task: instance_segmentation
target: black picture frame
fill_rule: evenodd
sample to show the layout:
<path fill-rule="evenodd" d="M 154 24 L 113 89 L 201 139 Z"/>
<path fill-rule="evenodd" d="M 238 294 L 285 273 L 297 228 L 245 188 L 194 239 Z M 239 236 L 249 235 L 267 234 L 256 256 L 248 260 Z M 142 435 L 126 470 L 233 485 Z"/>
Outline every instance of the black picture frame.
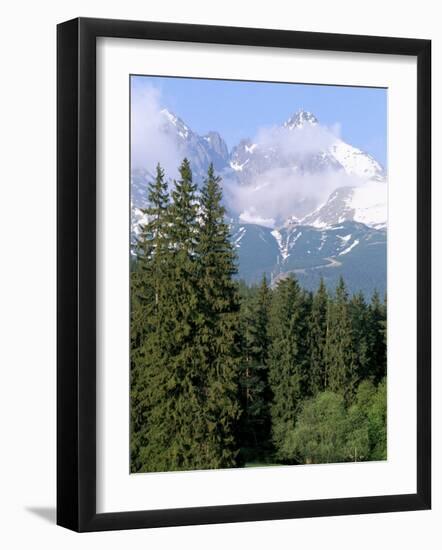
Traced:
<path fill-rule="evenodd" d="M 57 63 L 57 152 L 58 208 L 57 278 L 57 524 L 79 532 L 293 518 L 419 510 L 429 509 L 431 505 L 431 330 L 431 217 L 431 44 L 429 40 L 212 26 L 80 18 L 57 25 L 58 58 Z M 96 512 L 96 269 L 96 37 L 109 37 L 317 50 L 413 56 L 417 58 L 417 368 L 417 493 L 366 497 L 234 505 L 108 513 Z"/>

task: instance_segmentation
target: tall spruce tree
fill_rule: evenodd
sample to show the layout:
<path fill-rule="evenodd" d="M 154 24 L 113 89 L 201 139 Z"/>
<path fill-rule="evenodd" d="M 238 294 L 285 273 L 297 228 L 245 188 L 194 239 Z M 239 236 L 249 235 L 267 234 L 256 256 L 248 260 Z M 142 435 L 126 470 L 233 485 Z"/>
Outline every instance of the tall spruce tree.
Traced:
<path fill-rule="evenodd" d="M 271 323 L 270 328 L 272 341 L 269 356 L 269 376 L 270 384 L 273 394 L 273 401 L 271 405 L 272 435 L 276 457 L 283 460 L 289 458 L 284 453 L 284 445 L 289 433 L 293 430 L 302 402 L 307 362 L 306 345 L 306 335 L 307 319 L 305 305 L 305 296 L 296 279 L 292 275 L 279 282 L 273 296 L 271 312 Z"/>
<path fill-rule="evenodd" d="M 349 312 L 352 331 L 353 348 L 355 353 L 355 359 L 357 379 L 361 380 L 369 376 L 369 336 L 368 332 L 369 316 L 369 311 L 363 293 L 360 292 L 353 295 L 349 302 Z"/>
<path fill-rule="evenodd" d="M 368 324 L 368 341 L 370 361 L 368 368 L 370 374 L 376 383 L 383 379 L 386 375 L 387 370 L 386 343 L 386 312 L 387 314 L 386 302 L 382 303 L 378 292 L 375 290 L 369 307 Z"/>
<path fill-rule="evenodd" d="M 340 277 L 336 290 L 334 298 L 329 300 L 327 315 L 327 331 L 325 349 L 327 380 L 327 387 L 333 392 L 343 395 L 347 404 L 350 403 L 356 390 L 357 382 L 357 375 L 355 357 L 355 353 L 353 345 L 352 330 L 348 305 L 348 296 L 344 281 L 342 277 Z"/>
<path fill-rule="evenodd" d="M 240 381 L 242 414 L 240 426 L 240 437 L 242 449 L 242 457 L 244 461 L 264 460 L 270 451 L 269 439 L 270 433 L 270 411 L 271 393 L 268 377 L 268 359 L 270 342 L 269 325 L 271 298 L 271 290 L 264 274 L 259 287 L 253 287 L 252 295 L 243 298 L 241 308 L 241 358 Z"/>
<path fill-rule="evenodd" d="M 172 193 L 172 200 L 165 223 L 169 237 L 167 271 L 163 270 L 161 274 L 167 290 L 159 303 L 161 307 L 161 333 L 164 338 L 154 357 L 152 367 L 146 371 L 148 399 L 151 403 L 148 427 L 145 443 L 140 451 L 144 471 L 159 471 L 192 469 L 203 467 L 202 461 L 205 430 L 204 412 L 201 406 L 201 383 L 203 356 L 195 338 L 201 317 L 198 300 L 196 247 L 198 231 L 196 186 L 193 181 L 189 162 L 185 159 L 179 168 L 180 176 Z"/>
<path fill-rule="evenodd" d="M 323 278 L 321 277 L 319 286 L 313 297 L 311 313 L 309 321 L 309 333 L 308 331 L 310 367 L 309 368 L 309 380 L 310 392 L 312 395 L 325 390 L 327 382 L 326 369 L 325 347 L 327 331 L 327 321 L 328 293 Z"/>
<path fill-rule="evenodd" d="M 201 191 L 200 206 L 200 216 L 196 247 L 200 318 L 198 324 L 197 344 L 203 356 L 202 369 L 201 403 L 204 414 L 204 440 L 201 459 L 205 468 L 217 468 L 235 466 L 238 452 L 235 430 L 240 413 L 238 393 L 239 341 L 239 300 L 237 284 L 233 279 L 236 269 L 236 256 L 230 241 L 229 228 L 225 221 L 225 210 L 222 204 L 222 191 L 219 177 L 215 176 L 212 163 Z"/>
<path fill-rule="evenodd" d="M 164 360 L 165 346 L 163 299 L 166 294 L 166 281 L 163 276 L 167 269 L 169 250 L 169 237 L 167 231 L 169 200 L 167 185 L 162 168 L 158 164 L 155 179 L 148 186 L 147 200 L 149 206 L 143 210 L 146 221 L 140 224 L 138 236 L 135 247 L 135 267 L 131 274 L 131 469 L 136 472 L 144 468 L 140 453 L 145 444 L 149 426 L 149 419 L 153 403 L 149 388 L 150 379 L 154 371 L 165 366 Z"/>

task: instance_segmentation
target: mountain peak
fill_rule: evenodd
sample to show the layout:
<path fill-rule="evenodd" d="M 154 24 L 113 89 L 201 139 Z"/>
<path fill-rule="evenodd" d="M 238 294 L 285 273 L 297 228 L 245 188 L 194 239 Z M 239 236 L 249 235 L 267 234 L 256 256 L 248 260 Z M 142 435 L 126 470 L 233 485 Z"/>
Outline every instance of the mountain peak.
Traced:
<path fill-rule="evenodd" d="M 179 117 L 178 117 L 173 113 L 166 108 L 163 108 L 160 112 L 161 116 L 162 115 L 169 120 L 172 124 L 176 125 L 178 121 L 180 121 Z"/>
<path fill-rule="evenodd" d="M 193 133 L 190 129 L 184 122 L 182 119 L 166 108 L 165 108 L 160 111 L 160 114 L 164 117 L 166 126 L 169 125 L 169 128 L 174 127 L 182 140 L 188 140 Z"/>
<path fill-rule="evenodd" d="M 227 162 L 228 157 L 229 153 L 227 146 L 224 140 L 218 132 L 214 131 L 210 131 L 202 138 L 208 145 L 211 149 L 214 152 Z"/>
<path fill-rule="evenodd" d="M 284 127 L 291 130 L 297 128 L 302 128 L 308 124 L 309 125 L 313 126 L 318 124 L 318 120 L 314 114 L 308 111 L 299 110 L 291 116 L 285 123 L 284 121 Z"/>

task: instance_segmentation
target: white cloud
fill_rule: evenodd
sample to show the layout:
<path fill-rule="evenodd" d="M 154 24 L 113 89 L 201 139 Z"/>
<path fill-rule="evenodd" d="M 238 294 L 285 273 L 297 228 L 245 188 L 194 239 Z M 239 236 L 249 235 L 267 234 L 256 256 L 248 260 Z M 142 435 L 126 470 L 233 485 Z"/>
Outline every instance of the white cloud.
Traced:
<path fill-rule="evenodd" d="M 339 126 L 335 125 L 332 129 L 318 124 L 313 125 L 307 124 L 299 128 L 291 129 L 281 126 L 264 127 L 259 130 L 253 142 L 255 142 L 263 148 L 270 149 L 276 149 L 283 159 L 292 158 L 294 154 L 300 157 L 311 155 L 329 148 L 337 139 L 339 130 Z"/>
<path fill-rule="evenodd" d="M 145 86 L 138 88 L 133 88 L 131 96 L 131 158 L 132 168 L 143 168 L 152 172 L 159 161 L 165 170 L 167 177 L 176 177 L 179 164 L 182 158 L 176 139 L 164 130 L 164 117 L 161 113 L 161 100 L 159 91 L 154 86 Z"/>
<path fill-rule="evenodd" d="M 277 225 L 293 215 L 301 217 L 315 209 L 319 204 L 324 202 L 336 188 L 346 186 L 358 186 L 365 182 L 359 178 L 349 175 L 337 164 L 329 164 L 310 170 L 310 163 L 317 163 L 323 152 L 328 150 L 339 137 L 339 127 L 328 128 L 317 123 L 292 130 L 282 127 L 262 128 L 252 141 L 257 144 L 261 153 L 268 153 L 270 158 L 277 156 L 276 167 L 266 167 L 259 173 L 250 175 L 246 185 L 238 185 L 237 181 L 227 180 L 224 187 L 227 204 L 237 214 L 243 216 L 253 212 L 253 219 L 273 220 Z"/>
<path fill-rule="evenodd" d="M 252 207 L 240 213 L 239 218 L 240 222 L 248 224 L 255 224 L 267 227 L 274 227 L 276 221 L 272 218 L 263 218 L 258 215 L 254 207 Z"/>

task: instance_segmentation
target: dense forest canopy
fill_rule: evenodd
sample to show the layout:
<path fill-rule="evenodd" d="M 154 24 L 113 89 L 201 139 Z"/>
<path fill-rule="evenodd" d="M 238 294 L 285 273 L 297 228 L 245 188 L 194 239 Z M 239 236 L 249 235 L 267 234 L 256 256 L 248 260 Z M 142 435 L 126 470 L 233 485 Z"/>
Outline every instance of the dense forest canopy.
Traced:
<path fill-rule="evenodd" d="M 260 284 L 250 286 L 236 280 L 237 262 L 222 204 L 222 184 L 211 165 L 201 191 L 193 182 L 190 164 L 185 158 L 179 169 L 180 177 L 170 191 L 162 168 L 158 165 L 155 178 L 147 189 L 149 207 L 144 211 L 145 221 L 139 229 L 131 272 L 131 472 L 143 472 L 222 468 L 266 464 L 298 464 L 386 459 L 386 302 L 375 292 L 368 304 L 362 292 L 349 296 L 342 277 L 334 292 L 329 292 L 322 280 L 315 292 L 303 289 L 294 276 L 286 276 L 272 288 L 264 275 Z"/>

